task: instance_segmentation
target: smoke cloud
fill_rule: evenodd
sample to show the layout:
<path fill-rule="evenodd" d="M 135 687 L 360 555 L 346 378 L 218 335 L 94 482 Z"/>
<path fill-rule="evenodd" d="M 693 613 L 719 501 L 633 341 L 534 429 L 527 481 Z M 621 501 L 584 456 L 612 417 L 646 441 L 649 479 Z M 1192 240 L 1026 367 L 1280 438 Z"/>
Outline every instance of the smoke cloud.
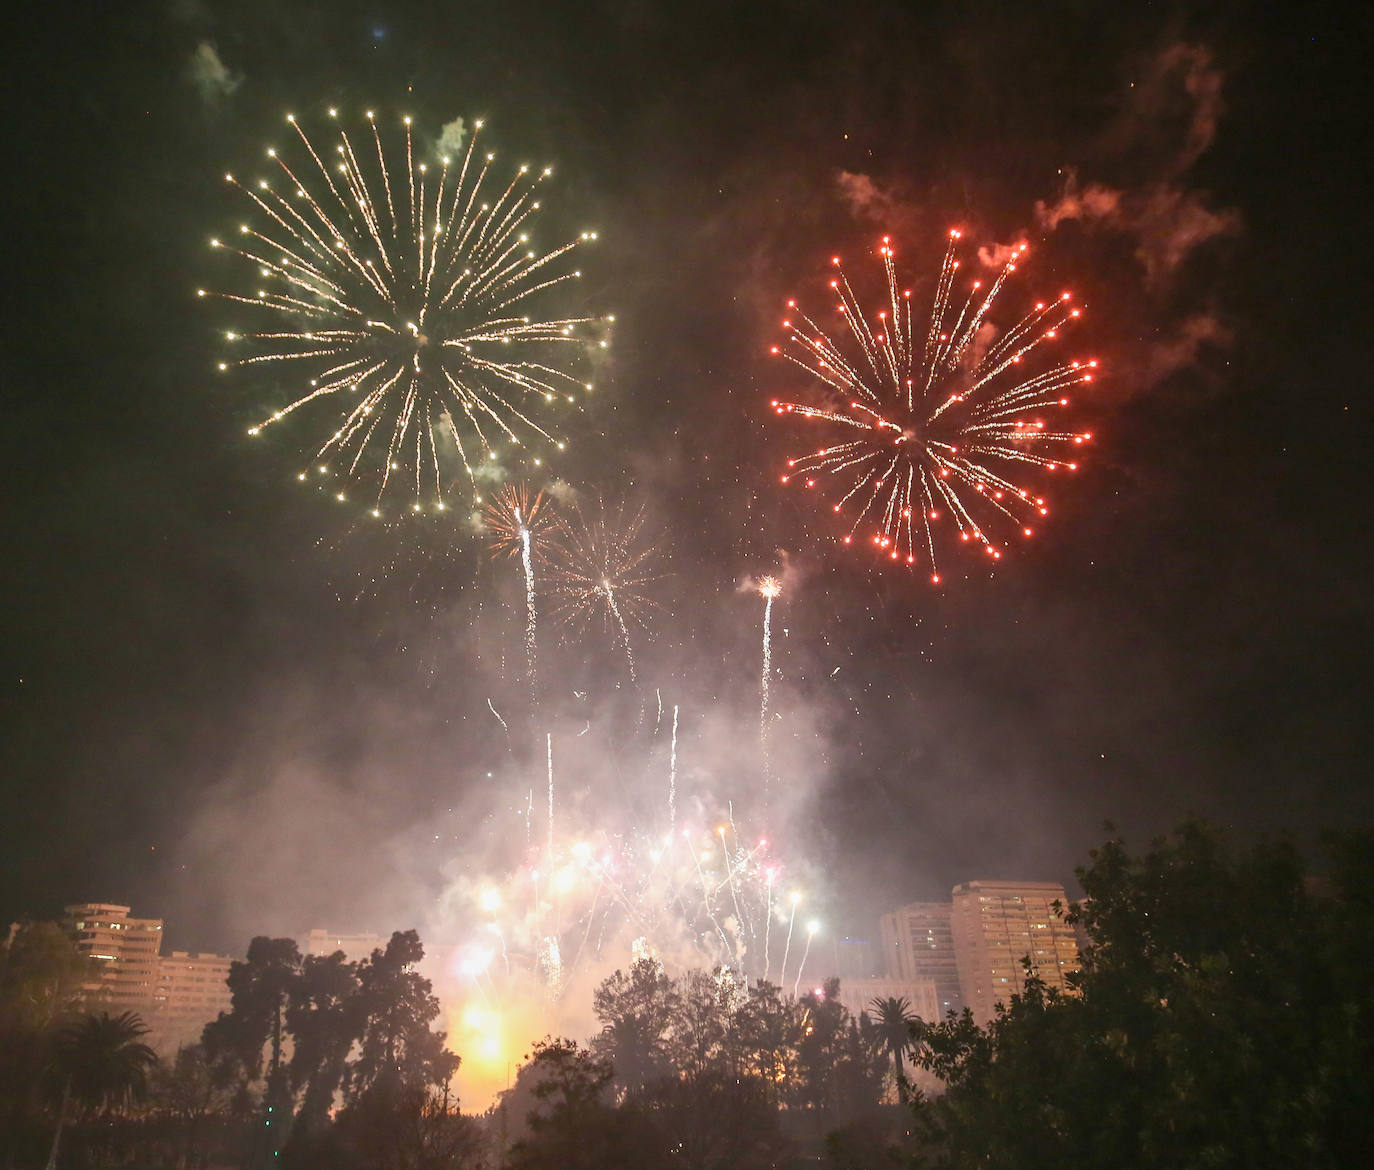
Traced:
<path fill-rule="evenodd" d="M 1068 221 L 1080 221 L 1090 228 L 1104 227 L 1136 237 L 1135 255 L 1144 270 L 1147 283 L 1156 288 L 1166 283 L 1184 264 L 1195 249 L 1214 238 L 1237 234 L 1243 225 L 1238 212 L 1210 209 L 1202 195 L 1171 184 L 1160 184 L 1134 194 L 1094 184 L 1080 191 L 1076 176 L 1071 174 L 1059 199 L 1051 204 L 1040 200 L 1036 205 L 1037 223 L 1049 233 Z"/>
<path fill-rule="evenodd" d="M 207 104 L 214 105 L 226 100 L 234 94 L 244 79 L 242 74 L 235 74 L 225 65 L 213 44 L 203 40 L 192 53 L 188 66 L 188 78 L 198 89 L 202 98 Z"/>
<path fill-rule="evenodd" d="M 978 253 L 978 259 L 983 266 L 990 268 L 1002 268 L 1013 258 L 1019 248 L 1019 244 L 994 244 L 980 246 Z"/>
<path fill-rule="evenodd" d="M 1135 255 L 1144 271 L 1147 284 L 1157 289 L 1168 283 L 1199 247 L 1211 240 L 1239 233 L 1243 224 L 1237 211 L 1209 207 L 1206 194 L 1186 186 L 1181 179 L 1214 142 L 1221 113 L 1223 76 L 1205 48 L 1179 44 L 1167 48 L 1147 64 L 1144 79 L 1132 87 L 1132 98 L 1107 138 L 1111 152 L 1126 158 L 1153 159 L 1157 175 L 1134 189 L 1119 189 L 1096 181 L 1081 187 L 1077 173 L 1070 169 L 1058 200 L 1036 202 L 1036 222 L 1047 233 L 1075 220 L 1090 230 L 1104 229 L 1135 237 Z"/>
<path fill-rule="evenodd" d="M 840 170 L 835 179 L 840 198 L 852 215 L 878 225 L 902 237 L 912 236 L 919 226 L 919 209 L 898 189 L 877 184 L 869 175 Z"/>
<path fill-rule="evenodd" d="M 463 117 L 459 117 L 447 123 L 442 127 L 437 146 L 438 155 L 451 157 L 458 155 L 461 151 L 467 138 L 466 125 Z"/>

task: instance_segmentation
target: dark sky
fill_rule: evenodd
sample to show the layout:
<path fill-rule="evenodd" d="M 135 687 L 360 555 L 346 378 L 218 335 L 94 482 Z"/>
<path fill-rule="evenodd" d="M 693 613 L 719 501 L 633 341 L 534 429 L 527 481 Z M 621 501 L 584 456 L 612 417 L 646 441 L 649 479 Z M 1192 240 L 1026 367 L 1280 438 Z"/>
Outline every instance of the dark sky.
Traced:
<path fill-rule="evenodd" d="M 485 700 L 520 707 L 503 655 L 520 653 L 517 583 L 431 523 L 381 541 L 351 536 L 338 511 L 292 485 L 309 426 L 256 445 L 243 436 L 265 401 L 262 385 L 214 377 L 223 323 L 193 292 L 218 277 L 205 243 L 243 215 L 219 176 L 256 166 L 287 111 L 410 112 L 431 137 L 452 118 L 484 115 L 502 157 L 557 163 L 553 227 L 601 230 L 585 294 L 619 319 L 577 450 L 557 471 L 581 490 L 643 500 L 664 539 L 666 578 L 639 676 L 684 711 L 683 761 L 701 789 L 750 800 L 761 605 L 740 583 L 784 568 L 788 591 L 775 611 L 779 756 L 796 801 L 777 827 L 846 923 L 977 876 L 1070 879 L 1109 818 L 1137 842 L 1194 812 L 1249 834 L 1370 821 L 1368 306 L 1368 9 L 1357 6 L 1027 4 L 280 4 L 183 0 L 167 5 L 51 5 L 16 29 L 8 129 L 3 337 L 5 566 L 0 915 L 53 915 L 69 899 L 110 898 L 168 918 L 172 943 L 241 950 L 250 931 L 402 927 L 410 904 L 440 890 L 504 799 L 493 787 L 536 765 L 542 734 L 508 754 Z M 942 588 L 837 551 L 823 515 L 776 483 L 789 443 L 766 409 L 783 384 L 765 355 L 787 295 L 819 297 L 831 253 L 861 259 L 885 231 L 899 238 L 906 271 L 927 277 L 954 223 L 980 244 L 1033 241 L 1026 289 L 1074 287 L 1092 307 L 1081 337 L 1110 370 L 1082 414 L 1097 439 L 1040 535 L 997 567 L 953 557 Z M 626 735 L 622 661 L 603 644 L 554 648 L 549 637 L 545 720 L 571 736 L 587 717 L 610 731 L 570 769 L 569 799 L 591 808 L 634 803 L 647 749 Z M 1080 207 L 1092 189 L 1114 197 L 1109 214 Z"/>

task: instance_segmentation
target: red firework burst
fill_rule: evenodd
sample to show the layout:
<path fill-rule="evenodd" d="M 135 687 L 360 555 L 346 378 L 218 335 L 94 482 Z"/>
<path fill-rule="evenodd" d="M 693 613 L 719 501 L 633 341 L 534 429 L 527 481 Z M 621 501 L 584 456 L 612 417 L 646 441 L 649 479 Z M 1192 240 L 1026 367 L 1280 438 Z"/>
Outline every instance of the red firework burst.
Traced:
<path fill-rule="evenodd" d="M 836 256 L 830 286 L 848 331 L 842 347 L 792 301 L 787 302 L 786 337 L 770 351 L 798 365 L 821 384 L 822 398 L 809 404 L 775 399 L 770 405 L 777 415 L 805 419 L 823 432 L 816 450 L 789 459 L 780 481 L 833 490 L 832 512 L 849 520 L 839 540 L 870 545 L 887 562 L 912 565 L 928 557 L 932 582 L 940 583 L 935 551 L 942 526 L 955 531 L 961 542 L 980 545 L 990 560 L 1000 559 L 1008 543 L 999 533 L 1012 528 L 1025 539 L 1049 510 L 1045 498 L 1023 479 L 1026 471 L 1077 470 L 1071 452 L 1093 436 L 1046 423 L 1046 414 L 1070 406 L 1069 388 L 1094 381 L 1097 360 L 1037 361 L 1039 351 L 1082 315 L 1069 292 L 1037 304 L 1010 328 L 998 329 L 991 316 L 999 294 L 1026 254 L 1026 244 L 1017 246 L 992 280 L 960 281 L 959 232 L 952 230 L 936 287 L 931 314 L 919 346 L 914 332 L 910 290 L 899 288 L 889 236 L 880 245 L 887 287 L 883 308 L 866 316 Z"/>

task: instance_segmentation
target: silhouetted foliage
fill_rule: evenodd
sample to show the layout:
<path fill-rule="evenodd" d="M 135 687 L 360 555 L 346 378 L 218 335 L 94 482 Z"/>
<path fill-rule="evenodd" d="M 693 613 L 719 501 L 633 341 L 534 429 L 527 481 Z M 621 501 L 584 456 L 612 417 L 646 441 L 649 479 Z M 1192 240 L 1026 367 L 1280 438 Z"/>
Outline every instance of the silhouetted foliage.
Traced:
<path fill-rule="evenodd" d="M 604 1170 L 608 1167 L 658 1165 L 653 1134 L 634 1110 L 615 1107 L 612 1064 L 570 1040 L 550 1038 L 536 1045 L 531 1058 L 520 1070 L 518 1080 L 502 1106 L 510 1110 L 509 1128 L 515 1136 L 506 1159 L 509 1170 L 540 1170 L 554 1166 L 570 1170 Z"/>
<path fill-rule="evenodd" d="M 139 1014 L 125 1011 L 115 1017 L 106 1012 L 79 1017 L 58 1032 L 54 1045 L 54 1073 L 76 1107 L 90 1111 L 107 1111 L 124 1107 L 147 1097 L 150 1070 L 157 1062 L 156 1054 L 142 1039 L 149 1031 Z"/>
<path fill-rule="evenodd" d="M 924 1023 L 912 1012 L 910 1002 L 904 997 L 874 998 L 870 1005 L 872 1024 L 872 1039 L 876 1049 L 891 1058 L 899 1100 L 903 1103 L 907 1101 L 908 1085 L 904 1070 L 904 1057 L 912 1053 L 924 1031 Z"/>
<path fill-rule="evenodd" d="M 15 925 L 0 950 L 0 1132 L 5 1139 L 0 1145 L 8 1158 L 41 1161 L 52 1135 L 52 1124 L 46 1113 L 51 1087 L 48 1075 L 53 1063 L 53 1047 L 58 1027 L 78 1009 L 82 984 L 93 976 L 94 961 L 80 954 L 60 925 L 53 922 L 23 922 Z"/>
<path fill-rule="evenodd" d="M 1374 946 L 1374 835 L 1333 837 L 1327 844 L 1332 870 L 1323 884 L 1309 880 L 1297 849 L 1282 841 L 1235 850 L 1206 825 L 1187 823 L 1137 857 L 1116 839 L 1096 850 L 1078 875 L 1088 899 L 1069 910 L 1091 941 L 1069 994 L 1058 994 L 1033 978 L 985 1030 L 968 1016 L 927 1029 L 921 1063 L 949 1083 L 943 1100 L 917 1106 L 917 1117 L 932 1144 L 926 1162 L 953 1167 L 1112 1167 L 1344 1167 L 1360 1164 L 1374 1147 L 1374 1033 L 1367 979 Z"/>
<path fill-rule="evenodd" d="M 431 1090 L 438 1090 L 441 1102 L 460 1060 L 445 1048 L 445 1033 L 431 1030 L 441 1011 L 429 981 L 415 970 L 425 954 L 416 931 L 394 932 L 386 947 L 355 963 L 340 954 L 301 957 L 292 939 L 254 938 L 245 961 L 233 963 L 228 980 L 233 1004 L 204 1030 L 204 1046 L 216 1068 L 235 1082 L 245 1106 L 249 1090 L 258 1089 L 251 1158 L 282 1157 L 287 1165 L 309 1165 L 350 1156 L 366 1127 L 357 1117 L 382 1118 L 390 1102 L 409 1119 L 409 1134 L 432 1128 Z M 331 1112 L 341 1103 L 347 1107 L 339 1117 L 354 1116 L 348 1138 L 331 1128 Z"/>

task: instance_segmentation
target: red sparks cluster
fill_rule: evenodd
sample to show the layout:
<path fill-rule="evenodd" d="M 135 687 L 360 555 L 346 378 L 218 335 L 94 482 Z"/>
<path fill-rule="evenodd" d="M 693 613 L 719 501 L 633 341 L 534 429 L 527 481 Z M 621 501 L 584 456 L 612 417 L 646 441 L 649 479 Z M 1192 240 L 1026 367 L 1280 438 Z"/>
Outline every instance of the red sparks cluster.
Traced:
<path fill-rule="evenodd" d="M 769 351 L 806 371 L 816 391 L 809 402 L 772 400 L 775 414 L 803 419 L 824 432 L 816 450 L 789 459 L 780 482 L 827 488 L 836 495 L 831 511 L 850 522 L 839 538 L 843 544 L 868 543 L 888 561 L 913 565 L 927 559 L 933 584 L 941 581 L 935 552 L 940 524 L 952 521 L 961 542 L 980 545 L 991 560 L 999 560 L 1008 544 L 998 533 L 1011 528 L 1030 538 L 1035 520 L 1048 515 L 1048 504 L 1021 478 L 1027 468 L 1048 472 L 1078 469 L 1070 450 L 1091 440 L 1092 434 L 1047 425 L 1045 414 L 1070 406 L 1069 387 L 1094 381 L 1097 360 L 1038 361 L 1040 350 L 1083 314 L 1069 293 L 1038 303 L 1010 327 L 998 328 L 991 316 L 1000 291 L 1028 250 L 1024 243 L 1015 248 L 989 284 L 977 279 L 959 287 L 958 231 L 952 231 L 936 285 L 929 322 L 913 322 L 911 289 L 899 289 L 890 237 L 879 248 L 887 286 L 883 305 L 866 315 L 836 256 L 830 288 L 848 333 L 841 346 L 790 299 L 782 324 L 787 336 Z"/>

